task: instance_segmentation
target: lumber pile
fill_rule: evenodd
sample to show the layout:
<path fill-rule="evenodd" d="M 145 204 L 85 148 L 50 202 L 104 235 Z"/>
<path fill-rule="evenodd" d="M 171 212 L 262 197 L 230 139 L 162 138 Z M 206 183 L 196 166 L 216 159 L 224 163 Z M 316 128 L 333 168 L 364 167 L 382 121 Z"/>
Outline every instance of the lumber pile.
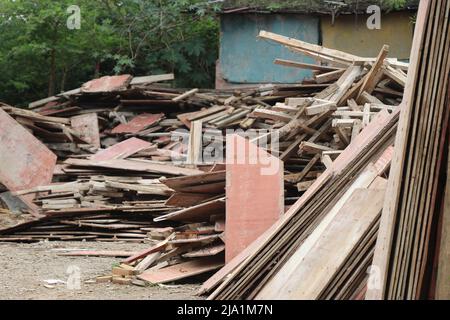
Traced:
<path fill-rule="evenodd" d="M 390 161 L 389 153 L 398 120 L 398 106 L 402 99 L 408 65 L 387 57 L 388 47 L 384 46 L 376 58 L 364 58 L 262 31 L 260 37 L 287 46 L 290 50 L 312 56 L 322 63 L 315 65 L 298 64 L 294 61 L 276 60 L 279 65 L 314 69 L 314 78 L 295 85 L 266 85 L 229 91 L 190 89 L 174 89 L 162 82 L 174 79 L 172 74 L 141 77 L 122 75 L 91 80 L 80 88 L 31 103 L 28 110 L 1 104 L 1 111 L 11 118 L 14 127 L 27 131 L 57 157 L 56 165 L 51 166 L 52 179 L 11 189 L 1 180 L 10 198 L 29 199 L 19 211 L 33 213 L 32 220 L 0 230 L 0 241 L 74 240 L 144 242 L 149 244 L 149 249 L 127 256 L 121 264 L 99 280 L 127 284 L 140 282 L 165 283 L 216 270 L 224 265 L 226 206 L 225 190 L 226 174 L 226 134 L 231 130 L 246 130 L 246 138 L 283 162 L 284 197 L 280 208 L 287 210 L 270 230 L 272 236 L 262 241 L 268 245 L 239 268 L 240 272 L 249 272 L 242 284 L 240 273 L 228 278 L 214 295 L 218 297 L 235 298 L 255 297 L 275 272 L 274 261 L 280 266 L 318 226 L 331 236 L 339 222 L 347 224 L 341 212 L 345 206 L 361 206 L 361 195 L 371 193 L 380 202 L 383 179 Z M 327 288 L 316 297 L 337 298 L 355 297 L 367 280 L 363 272 L 372 252 L 380 213 L 375 206 L 361 221 L 363 229 L 353 239 L 353 245 L 339 257 L 344 265 L 338 267 L 332 278 L 326 280 Z M 252 245 L 224 267 L 230 269 L 245 258 Z M 16 201 L 1 200 L 8 211 L 17 211 Z M 215 289 L 223 278 L 205 283 L 205 292 Z M 207 156 L 206 150 L 212 146 L 220 146 Z"/>
<path fill-rule="evenodd" d="M 422 1 L 418 18 L 418 32 L 415 39 L 410 73 L 408 78 L 396 142 L 394 159 L 387 189 L 386 201 L 384 205 L 379 235 L 375 251 L 374 266 L 379 269 L 379 285 L 370 289 L 367 299 L 422 299 L 435 296 L 432 273 L 448 264 L 448 254 L 439 266 L 435 264 L 435 256 L 440 257 L 435 235 L 444 210 L 443 203 L 445 184 L 440 181 L 445 175 L 447 168 L 445 161 L 448 152 L 449 92 L 450 60 L 449 56 L 450 42 L 449 1 L 434 1 Z M 446 285 L 441 273 L 438 286 Z M 445 234 L 447 227 L 441 223 L 441 228 Z M 443 243 L 444 250 L 448 244 Z"/>
<path fill-rule="evenodd" d="M 371 93 L 372 81 L 385 77 L 405 87 L 405 96 L 400 107 L 390 115 L 383 111 L 359 134 L 331 165 L 273 227 L 266 232 L 237 257 L 204 283 L 199 293 L 211 293 L 209 299 L 420 299 L 430 298 L 449 299 L 448 282 L 449 259 L 448 248 L 448 164 L 450 96 L 449 21 L 450 5 L 448 1 L 421 1 L 417 23 L 409 71 L 406 78 L 398 64 L 395 73 L 387 63 L 384 47 L 375 61 L 347 55 L 299 41 L 267 33 L 260 34 L 297 51 L 333 63 L 335 68 L 349 63 L 359 65 L 369 63 L 372 67 L 364 77 L 353 86 L 357 101 Z M 329 77 L 335 77 L 339 69 L 329 69 Z M 283 65 L 295 65 L 284 61 L 277 61 Z"/>

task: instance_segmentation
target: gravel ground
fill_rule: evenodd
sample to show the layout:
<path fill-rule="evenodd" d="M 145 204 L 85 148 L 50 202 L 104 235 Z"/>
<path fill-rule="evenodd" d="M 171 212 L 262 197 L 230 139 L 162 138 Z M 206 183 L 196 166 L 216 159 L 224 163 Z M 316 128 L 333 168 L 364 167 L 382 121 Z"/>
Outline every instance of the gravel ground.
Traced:
<path fill-rule="evenodd" d="M 108 283 L 92 283 L 92 280 L 101 275 L 110 274 L 112 266 L 119 262 L 121 258 L 97 257 L 69 257 L 59 255 L 62 249 L 71 248 L 97 250 L 114 250 L 137 251 L 149 247 L 144 244 L 114 243 L 86 242 L 41 242 L 32 244 L 14 243 L 0 243 L 0 264 L 2 268 L 0 275 L 0 299 L 91 299 L 111 300 L 118 299 L 135 300 L 139 299 L 180 300 L 201 299 L 195 295 L 199 285 L 191 283 L 177 285 L 140 287 L 132 285 L 123 285 Z M 81 281 L 79 289 L 70 289 L 68 283 L 79 271 Z M 44 280 L 60 280 L 66 283 L 50 284 Z"/>

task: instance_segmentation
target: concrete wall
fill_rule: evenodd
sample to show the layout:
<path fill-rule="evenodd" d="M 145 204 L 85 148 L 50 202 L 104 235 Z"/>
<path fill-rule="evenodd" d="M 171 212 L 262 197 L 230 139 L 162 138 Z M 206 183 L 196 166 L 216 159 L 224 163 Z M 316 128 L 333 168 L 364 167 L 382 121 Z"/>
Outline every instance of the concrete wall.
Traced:
<path fill-rule="evenodd" d="M 363 15 L 341 16 L 336 17 L 334 25 L 332 23 L 331 17 L 323 16 L 321 20 L 322 39 L 324 46 L 344 51 L 365 57 L 376 57 L 384 44 L 390 45 L 390 52 L 389 56 L 401 59 L 409 59 L 412 43 L 414 26 L 411 22 L 411 17 L 412 13 L 407 11 L 384 14 L 381 17 L 381 30 L 369 30 L 366 25 L 367 17 Z"/>

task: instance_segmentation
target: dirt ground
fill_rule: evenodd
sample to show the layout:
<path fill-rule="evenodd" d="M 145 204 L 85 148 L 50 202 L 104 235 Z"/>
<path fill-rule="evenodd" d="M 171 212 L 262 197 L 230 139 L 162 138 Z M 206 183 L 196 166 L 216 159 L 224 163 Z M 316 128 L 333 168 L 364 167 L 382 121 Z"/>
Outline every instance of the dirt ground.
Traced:
<path fill-rule="evenodd" d="M 0 299 L 92 299 L 111 300 L 115 299 L 138 300 L 147 299 L 180 300 L 201 299 L 195 295 L 199 285 L 192 283 L 178 285 L 156 286 L 141 287 L 133 285 L 122 285 L 110 283 L 97 283 L 93 281 L 97 276 L 110 274 L 112 266 L 119 262 L 121 258 L 97 257 L 69 257 L 59 255 L 66 249 L 115 250 L 137 251 L 149 247 L 144 244 L 87 242 L 42 242 L 33 244 L 11 243 L 0 243 L 0 265 L 2 269 L 0 276 Z M 78 274 L 80 288 L 76 289 L 73 285 L 69 285 Z"/>

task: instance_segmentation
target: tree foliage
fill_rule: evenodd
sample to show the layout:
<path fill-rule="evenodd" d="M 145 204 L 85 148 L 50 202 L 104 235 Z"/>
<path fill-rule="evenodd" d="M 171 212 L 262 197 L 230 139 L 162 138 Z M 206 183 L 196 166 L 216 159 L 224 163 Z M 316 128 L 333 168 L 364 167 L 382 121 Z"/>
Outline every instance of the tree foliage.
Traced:
<path fill-rule="evenodd" d="M 70 30 L 65 23 L 72 13 L 66 10 L 75 2 L 71 0 L 0 0 L 0 85 L 0 100 L 15 104 L 21 104 L 59 92 L 77 87 L 86 80 L 98 76 L 122 73 L 141 75 L 169 72 L 175 72 L 178 86 L 198 86 L 205 87 L 213 85 L 215 61 L 217 57 L 218 25 L 214 12 L 218 8 L 208 2 L 195 0 L 77 0 L 76 5 L 80 7 L 81 28 Z"/>

